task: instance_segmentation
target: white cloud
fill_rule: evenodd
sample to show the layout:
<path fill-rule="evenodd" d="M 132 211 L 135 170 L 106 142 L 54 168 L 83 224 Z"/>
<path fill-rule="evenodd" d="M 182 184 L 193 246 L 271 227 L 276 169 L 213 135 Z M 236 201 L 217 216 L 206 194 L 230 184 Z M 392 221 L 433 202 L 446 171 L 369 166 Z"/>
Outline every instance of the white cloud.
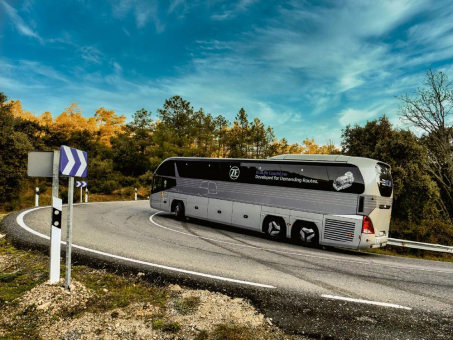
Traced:
<path fill-rule="evenodd" d="M 4 7 L 6 12 L 12 21 L 14 25 L 20 34 L 37 39 L 42 45 L 44 42 L 42 38 L 34 31 L 30 28 L 18 14 L 16 10 L 12 7 L 5 1 L 1 2 Z"/>
<path fill-rule="evenodd" d="M 112 8 L 114 16 L 118 18 L 124 18 L 129 12 L 133 12 L 135 17 L 136 25 L 138 29 L 142 29 L 151 21 L 154 25 L 157 33 L 162 33 L 165 29 L 165 24 L 161 22 L 160 18 L 158 16 L 158 4 L 157 2 L 134 0 L 118 0 L 113 4 Z"/>
<path fill-rule="evenodd" d="M 215 21 L 222 21 L 236 17 L 239 14 L 248 10 L 253 4 L 257 2 L 257 0 L 240 0 L 234 4 L 228 3 L 229 6 L 223 6 L 223 9 L 221 13 L 212 14 L 211 19 Z"/>
<path fill-rule="evenodd" d="M 92 46 L 83 46 L 78 48 L 81 57 L 87 61 L 92 62 L 97 64 L 101 64 L 101 60 L 102 54 L 96 47 Z"/>
<path fill-rule="evenodd" d="M 69 83 L 69 80 L 63 75 L 59 72 L 57 71 L 53 68 L 34 61 L 25 61 L 25 60 L 20 62 L 19 66 L 21 70 L 21 71 L 25 71 L 46 77 L 52 79 L 60 81 L 65 83 Z"/>

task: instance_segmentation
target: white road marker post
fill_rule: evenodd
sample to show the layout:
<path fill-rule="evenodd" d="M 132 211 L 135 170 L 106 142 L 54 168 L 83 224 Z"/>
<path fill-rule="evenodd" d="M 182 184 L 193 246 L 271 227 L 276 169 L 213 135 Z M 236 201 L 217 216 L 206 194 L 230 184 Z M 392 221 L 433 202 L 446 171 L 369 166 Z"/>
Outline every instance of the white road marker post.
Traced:
<path fill-rule="evenodd" d="M 135 201 L 137 201 L 137 188 L 135 188 Z"/>
<path fill-rule="evenodd" d="M 80 187 L 80 203 L 83 203 L 83 189 L 84 188 Z"/>
<path fill-rule="evenodd" d="M 53 151 L 52 178 L 52 202 L 53 208 L 51 214 L 51 237 L 50 260 L 50 284 L 58 283 L 60 279 L 60 267 L 61 245 L 61 222 L 62 200 L 58 198 L 59 184 L 59 173 L 60 151 Z M 59 210 L 59 214 L 55 212 Z"/>
<path fill-rule="evenodd" d="M 86 186 L 85 193 L 85 203 L 88 203 L 88 189 Z"/>
<path fill-rule="evenodd" d="M 62 199 L 56 197 L 52 197 L 52 216 L 51 223 L 52 221 L 51 242 L 51 247 L 50 251 L 51 255 L 50 268 L 50 283 L 53 284 L 60 282 L 60 266 L 61 244 L 61 231 L 62 209 Z"/>
<path fill-rule="evenodd" d="M 35 207 L 38 207 L 39 205 L 39 187 L 36 187 L 35 192 Z"/>

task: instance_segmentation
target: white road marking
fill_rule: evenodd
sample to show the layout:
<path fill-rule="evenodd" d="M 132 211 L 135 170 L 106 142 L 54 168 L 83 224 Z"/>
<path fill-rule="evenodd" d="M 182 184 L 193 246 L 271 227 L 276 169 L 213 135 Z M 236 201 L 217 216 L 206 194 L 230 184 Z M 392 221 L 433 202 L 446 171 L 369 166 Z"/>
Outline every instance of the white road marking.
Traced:
<path fill-rule="evenodd" d="M 227 241 L 223 241 L 218 239 L 195 235 L 185 232 L 166 227 L 154 221 L 153 217 L 164 212 L 159 211 L 150 216 L 150 222 L 156 225 L 161 228 L 168 230 L 172 232 L 179 233 L 188 236 L 202 239 L 219 243 L 227 244 L 239 247 L 247 248 L 271 252 L 279 254 L 300 256 L 313 258 L 331 261 L 335 261 L 349 263 L 357 264 L 385 266 L 389 268 L 399 269 L 399 270 L 403 269 L 419 271 L 433 272 L 440 273 L 453 274 L 453 271 L 439 269 L 435 269 L 415 267 L 402 266 L 389 264 L 373 261 L 349 260 L 336 257 L 332 256 L 326 257 L 328 256 L 313 255 L 305 253 L 283 251 L 281 250 L 269 249 L 261 247 L 236 243 Z"/>
<path fill-rule="evenodd" d="M 329 295 L 322 295 L 320 296 L 326 298 L 330 299 L 341 300 L 351 302 L 375 305 L 386 307 L 397 308 L 399 309 L 412 310 L 412 308 L 399 305 L 395 304 L 380 302 L 367 300 L 357 299 L 345 297 Z"/>
<path fill-rule="evenodd" d="M 113 258 L 130 262 L 177 272 L 224 281 L 253 286 L 272 289 L 275 289 L 276 287 L 269 285 L 247 281 L 228 278 L 220 276 L 213 275 L 167 266 L 157 264 L 116 255 L 96 250 L 73 244 L 72 247 L 80 249 L 89 252 Z M 37 236 L 45 239 L 50 240 L 49 236 L 42 234 L 32 229 L 26 225 L 23 219 L 25 215 L 33 211 L 45 208 L 49 208 L 51 206 L 44 206 L 35 208 L 25 211 L 18 215 L 16 220 L 20 227 L 33 234 Z M 92 202 L 89 204 L 98 203 L 119 203 L 117 202 Z M 65 240 L 60 242 L 65 245 L 66 244 Z M 83 205 L 81 204 L 73 204 L 76 205 Z"/>

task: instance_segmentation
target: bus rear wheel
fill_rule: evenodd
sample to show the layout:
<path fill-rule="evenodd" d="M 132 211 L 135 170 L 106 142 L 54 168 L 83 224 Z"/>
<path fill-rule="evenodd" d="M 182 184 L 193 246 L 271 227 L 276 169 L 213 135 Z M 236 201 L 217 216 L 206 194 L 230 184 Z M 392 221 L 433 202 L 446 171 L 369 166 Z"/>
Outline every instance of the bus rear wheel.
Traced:
<path fill-rule="evenodd" d="M 174 213 L 177 220 L 183 220 L 185 216 L 184 204 L 181 202 L 179 201 L 175 204 L 174 209 Z"/>
<path fill-rule="evenodd" d="M 316 224 L 312 223 L 297 223 L 294 227 L 292 234 L 292 238 L 299 244 L 305 246 L 317 246 L 319 243 L 319 232 L 316 226 Z"/>
<path fill-rule="evenodd" d="M 267 238 L 275 240 L 279 240 L 283 239 L 286 235 L 286 227 L 285 223 L 283 219 L 279 217 L 269 216 L 264 220 L 263 224 L 263 228 Z"/>

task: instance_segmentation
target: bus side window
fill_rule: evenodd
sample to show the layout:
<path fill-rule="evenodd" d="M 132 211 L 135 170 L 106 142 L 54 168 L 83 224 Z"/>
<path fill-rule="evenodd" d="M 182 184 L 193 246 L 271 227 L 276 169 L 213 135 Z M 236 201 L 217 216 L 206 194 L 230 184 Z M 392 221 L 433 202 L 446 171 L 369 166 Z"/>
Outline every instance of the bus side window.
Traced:
<path fill-rule="evenodd" d="M 153 186 L 152 193 L 155 193 L 161 190 L 162 190 L 162 178 L 157 176 L 155 176 L 153 180 Z"/>
<path fill-rule="evenodd" d="M 172 178 L 164 178 L 157 176 L 155 176 L 153 182 L 153 186 L 152 193 L 155 193 L 161 191 L 167 190 L 171 188 L 176 186 L 176 180 Z"/>

